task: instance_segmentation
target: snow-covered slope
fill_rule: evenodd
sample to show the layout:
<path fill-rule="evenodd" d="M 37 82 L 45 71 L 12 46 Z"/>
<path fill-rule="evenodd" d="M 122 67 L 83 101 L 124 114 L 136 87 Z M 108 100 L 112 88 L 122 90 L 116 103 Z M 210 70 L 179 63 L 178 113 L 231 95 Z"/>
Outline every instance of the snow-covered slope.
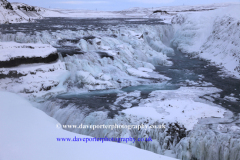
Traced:
<path fill-rule="evenodd" d="M 12 93 L 0 92 L 0 99 L 1 103 L 0 110 L 0 159 L 13 160 L 36 160 L 53 159 L 64 160 L 68 159 L 75 160 L 83 159 L 92 160 L 98 159 L 113 160 L 111 159 L 122 160 L 124 159 L 129 160 L 135 159 L 142 160 L 148 159 L 155 160 L 174 160 L 174 159 L 139 149 L 128 145 L 111 142 L 87 142 L 89 143 L 81 142 L 58 142 L 56 138 L 74 138 L 75 136 L 78 138 L 90 138 L 89 136 L 85 136 L 73 133 L 60 129 L 56 128 L 57 121 L 49 117 L 41 111 L 35 108 L 27 101 Z"/>
<path fill-rule="evenodd" d="M 175 36 L 172 42 L 173 46 L 176 47 L 183 52 L 200 57 L 205 59 L 210 60 L 220 66 L 223 66 L 227 71 L 236 76 L 240 78 L 240 15 L 240 5 L 236 5 L 213 11 L 203 12 L 189 14 L 180 14 L 174 17 L 172 21 L 176 30 Z"/>
<path fill-rule="evenodd" d="M 0 0 L 0 24 L 12 23 L 16 23 L 31 22 L 35 20 L 33 19 L 40 19 L 43 17 L 38 12 L 42 10 L 38 7 L 35 7 L 31 6 L 21 3 L 11 3 L 6 0 Z"/>

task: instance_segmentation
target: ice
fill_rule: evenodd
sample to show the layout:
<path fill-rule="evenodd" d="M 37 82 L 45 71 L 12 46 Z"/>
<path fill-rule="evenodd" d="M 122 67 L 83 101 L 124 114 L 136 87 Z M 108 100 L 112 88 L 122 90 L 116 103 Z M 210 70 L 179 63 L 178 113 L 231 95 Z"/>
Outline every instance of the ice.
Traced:
<path fill-rule="evenodd" d="M 53 32 L 44 31 L 36 32 L 33 36 L 25 33 L 7 34 L 0 34 L 1 41 L 28 43 L 46 44 L 58 47 L 70 47 L 75 48 L 82 53 L 69 56 L 60 59 L 65 63 L 67 70 L 72 74 L 66 83 L 68 92 L 80 90 L 96 90 L 103 89 L 120 88 L 128 86 L 133 86 L 141 84 L 149 84 L 153 81 L 149 79 L 155 79 L 159 81 L 169 80 L 170 79 L 154 71 L 155 69 L 154 65 L 169 65 L 173 64 L 169 61 L 165 51 L 171 50 L 172 53 L 174 51 L 168 47 L 167 40 L 171 38 L 172 27 L 160 26 L 155 27 L 143 25 L 139 25 L 137 28 L 129 26 L 114 26 L 105 31 L 89 31 L 81 30 L 75 31 L 65 30 Z M 148 42 L 154 43 L 156 45 L 160 45 L 162 49 L 155 51 Z M 147 40 L 140 38 L 147 30 L 152 32 L 147 35 Z M 114 38 L 110 36 L 114 34 L 119 35 Z M 17 52 L 17 49 L 10 52 Z M 86 77 L 85 73 L 90 75 Z"/>
<path fill-rule="evenodd" d="M 0 99 L 1 103 L 0 110 L 0 123 L 1 127 L 0 146 L 1 150 L 0 157 L 3 159 L 13 160 L 18 159 L 30 160 L 57 159 L 62 160 L 69 159 L 75 160 L 83 157 L 90 160 L 103 159 L 109 160 L 113 157 L 120 160 L 125 159 L 129 160 L 135 158 L 144 160 L 147 158 L 153 159 L 173 160 L 173 158 L 158 155 L 147 151 L 141 150 L 133 146 L 111 142 L 87 142 L 89 143 L 81 142 L 58 142 L 56 138 L 90 138 L 92 137 L 69 132 L 62 129 L 55 128 L 58 122 L 41 111 L 35 108 L 26 100 L 12 93 L 4 92 L 0 92 Z M 92 154 L 93 150 L 95 154 Z"/>
<path fill-rule="evenodd" d="M 56 94 L 66 92 L 66 87 L 64 84 L 70 76 L 70 73 L 66 69 L 65 63 L 61 62 L 58 58 L 57 50 L 50 45 L 44 44 L 21 44 L 13 42 L 1 42 L 0 45 L 1 46 L 0 51 L 1 49 L 0 60 L 1 58 L 0 64 L 2 67 L 0 70 L 1 76 L 3 77 L 0 82 L 0 89 L 9 91 L 21 94 L 26 97 L 30 99 L 36 98 L 48 98 Z M 51 55 L 56 56 L 52 58 Z M 11 66 L 14 65 L 14 67 Z"/>
<path fill-rule="evenodd" d="M 34 19 L 40 19 L 44 17 L 38 12 L 41 10 L 39 7 L 35 7 L 20 3 L 9 3 L 9 2 L 5 0 L 1 0 L 0 3 L 0 8 L 1 12 L 0 17 L 0 24 L 6 24 L 17 23 L 30 22 L 34 21 Z M 30 9 L 27 11 L 25 10 Z"/>
<path fill-rule="evenodd" d="M 164 123 L 167 128 L 154 130 L 147 129 L 133 130 L 124 129 L 106 130 L 97 130 L 93 131 L 89 129 L 83 130 L 75 128 L 69 128 L 65 130 L 90 136 L 103 137 L 126 137 L 131 136 L 135 138 L 152 137 L 153 141 L 148 143 L 147 142 L 127 143 L 130 145 L 160 154 L 171 155 L 174 151 L 178 158 L 189 160 L 194 159 L 239 159 L 239 123 L 239 117 L 224 117 L 229 114 L 220 106 L 212 103 L 216 97 L 220 97 L 219 89 L 212 87 L 211 83 L 203 81 L 204 76 L 200 75 L 198 81 L 185 80 L 188 85 L 195 85 L 199 87 L 182 87 L 176 90 L 165 90 L 155 91 L 143 99 L 140 91 L 118 94 L 115 102 L 108 107 L 99 106 L 99 108 L 81 103 L 77 100 L 68 100 L 60 99 L 54 96 L 61 93 L 79 93 L 83 91 L 111 89 L 118 89 L 128 86 L 134 86 L 171 80 L 155 71 L 155 65 L 173 65 L 168 56 L 174 56 L 174 51 L 171 47 L 175 47 L 185 53 L 212 61 L 237 75 L 239 70 L 239 42 L 238 38 L 239 28 L 239 6 L 222 5 L 165 7 L 148 9 L 136 8 L 123 11 L 113 12 L 81 11 L 55 10 L 41 9 L 40 14 L 46 16 L 52 16 L 67 17 L 71 16 L 86 17 L 111 17 L 132 16 L 141 17 L 160 18 L 169 23 L 172 16 L 172 25 L 108 25 L 109 20 L 102 20 L 105 26 L 93 30 L 93 26 L 79 27 L 75 30 L 68 29 L 53 31 L 35 31 L 31 33 L 0 33 L 0 42 L 10 42 L 15 49 L 3 51 L 10 56 L 3 56 L 5 61 L 18 56 L 32 57 L 40 54 L 36 52 L 27 53 L 29 48 L 19 54 L 20 49 L 16 46 L 38 46 L 48 46 L 49 50 L 43 51 L 41 57 L 48 55 L 50 50 L 57 52 L 55 48 L 74 49 L 69 51 L 74 54 L 66 53 L 63 57 L 59 49 L 60 60 L 45 64 L 24 64 L 17 67 L 7 68 L 1 68 L 1 75 L 5 76 L 0 81 L 0 89 L 20 94 L 32 100 L 40 100 L 36 106 L 64 125 L 78 125 L 82 123 L 86 125 L 119 124 L 159 125 Z M 231 94 L 223 98 L 226 100 L 239 101 Z M 169 14 L 152 14 L 158 9 L 164 10 Z M 12 10 L 11 17 L 16 18 L 13 14 Z M 178 14 L 177 11 L 186 12 Z M 40 135 L 33 132 L 32 135 Z M 17 77 L 11 76 L 16 73 Z M 15 22 L 20 22 L 17 18 Z M 21 45 L 14 42 L 22 43 Z"/>
<path fill-rule="evenodd" d="M 215 88 L 210 89 L 209 87 L 207 90 L 204 87 L 200 88 L 194 88 L 182 87 L 175 91 L 153 91 L 150 95 L 150 97 L 146 99 L 142 99 L 139 104 L 139 107 L 130 108 L 122 111 L 127 114 L 142 116 L 145 117 L 152 117 L 150 118 L 161 120 L 165 122 L 178 122 L 184 125 L 188 130 L 192 130 L 194 125 L 197 123 L 199 118 L 204 118 L 213 116 L 218 117 L 222 117 L 226 110 L 223 109 L 218 106 L 213 106 L 205 103 L 200 99 L 198 97 L 207 93 L 212 93 L 220 91 Z"/>
<path fill-rule="evenodd" d="M 235 16 L 239 14 L 240 5 L 235 5 L 212 11 L 195 13 L 189 14 L 190 13 L 183 14 L 183 13 L 173 18 L 172 23 L 174 24 L 176 32 L 172 41 L 173 46 L 176 47 L 183 52 L 203 58 L 209 60 L 219 66 L 224 67 L 227 72 L 236 76 L 239 77 L 239 52 L 240 48 L 239 39 L 239 16 Z"/>
<path fill-rule="evenodd" d="M 50 55 L 51 54 L 56 54 L 57 52 L 56 48 L 54 48 L 50 45 L 44 44 L 30 44 L 30 45 L 26 43 L 24 45 L 24 43 L 8 42 L 0 42 L 0 50 L 1 52 L 0 57 L 0 61 L 9 61 L 18 58 L 23 58 L 21 57 L 28 58 L 40 57 L 44 58 Z"/>
<path fill-rule="evenodd" d="M 102 111 L 94 111 L 91 106 L 87 106 L 71 101 L 67 101 L 59 99 L 55 99 L 47 101 L 38 107 L 52 117 L 58 120 L 61 124 L 66 125 L 94 124 L 95 125 L 123 124 L 127 125 L 132 124 L 143 124 L 148 126 L 153 125 L 160 125 L 165 124 L 166 128 L 156 129 L 146 129 L 136 130 L 120 129 L 108 130 L 110 129 L 102 130 L 97 130 L 70 128 L 66 128 L 67 130 L 78 133 L 87 135 L 100 137 L 103 136 L 118 136 L 122 137 L 129 136 L 141 138 L 150 136 L 154 141 L 149 143 L 143 142 L 132 143 L 128 144 L 131 145 L 160 154 L 165 154 L 165 150 L 174 150 L 179 141 L 186 136 L 188 130 L 194 130 L 194 128 L 198 123 L 200 119 L 205 119 L 209 117 L 224 117 L 226 110 L 212 103 L 198 97 L 208 94 L 219 93 L 219 89 L 212 87 L 183 87 L 179 89 L 171 91 L 154 91 L 145 99 L 141 99 L 141 91 L 136 91 L 127 93 L 125 92 L 117 94 L 119 95 L 111 109 L 125 114 L 115 114 L 114 118 L 109 118 L 108 115 L 112 110 L 105 110 L 103 106 Z M 123 107 L 123 109 L 119 109 L 119 105 Z M 132 106 L 137 103 L 138 105 Z"/>
<path fill-rule="evenodd" d="M 239 122 L 239 114 L 237 119 L 234 123 L 231 118 L 226 118 L 222 119 L 218 118 L 214 118 L 202 119 L 199 124 L 195 126 L 193 130 L 191 131 L 189 136 L 181 140 L 179 144 L 176 147 L 177 158 L 185 160 L 197 159 L 214 160 L 225 159 L 229 159 L 240 160 L 240 144 L 239 135 L 240 131 L 238 126 L 236 126 L 235 122 Z"/>

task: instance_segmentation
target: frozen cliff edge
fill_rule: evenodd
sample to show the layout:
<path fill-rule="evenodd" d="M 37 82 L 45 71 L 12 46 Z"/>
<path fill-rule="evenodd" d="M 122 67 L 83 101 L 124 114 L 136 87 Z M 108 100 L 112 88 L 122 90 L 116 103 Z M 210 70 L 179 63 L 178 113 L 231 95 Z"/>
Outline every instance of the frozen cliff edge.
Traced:
<path fill-rule="evenodd" d="M 0 0 L 0 24 L 19 23 L 29 22 L 33 22 L 35 18 L 36 19 L 40 19 L 44 17 L 40 14 L 41 10 L 41 8 L 27 5 L 28 4 L 18 3 L 11 3 L 6 0 Z"/>
<path fill-rule="evenodd" d="M 225 114 L 225 118 L 216 118 L 218 117 L 212 118 L 200 119 L 198 123 L 187 137 L 182 139 L 178 144 L 175 149 L 177 158 L 184 160 L 203 160 L 201 159 L 208 160 L 240 160 L 240 136 L 239 115 L 233 118 L 229 118 L 232 117 L 231 113 Z"/>
<path fill-rule="evenodd" d="M 0 45 L 0 89 L 5 90 L 16 93 L 23 94 L 29 97 L 41 96 L 45 97 L 46 95 L 50 96 L 52 94 L 66 92 L 66 90 L 63 86 L 64 82 L 69 78 L 70 74 L 66 69 L 65 63 L 61 62 L 58 55 L 57 50 L 50 45 L 46 44 L 31 44 L 11 42 L 1 42 Z"/>
<path fill-rule="evenodd" d="M 240 5 L 236 5 L 227 7 L 212 11 L 193 13 L 183 13 L 179 14 L 172 19 L 172 23 L 176 31 L 174 39 L 172 41 L 172 45 L 180 50 L 185 53 L 205 59 L 209 60 L 218 65 L 225 68 L 229 72 L 239 78 L 240 76 L 240 17 L 238 16 L 240 13 Z"/>
<path fill-rule="evenodd" d="M 42 63 L 48 63 L 56 61 L 58 57 L 57 49 L 53 48 L 51 45 L 37 44 L 23 44 L 12 42 L 1 42 L 0 45 L 1 54 L 0 55 L 0 68 L 7 67 L 14 67 L 23 64 Z"/>
<path fill-rule="evenodd" d="M 132 146 L 110 142 L 91 142 L 87 143 L 83 142 L 58 142 L 55 138 L 74 138 L 75 136 L 79 138 L 89 138 L 91 137 L 69 132 L 62 129 L 57 129 L 56 126 L 58 122 L 41 111 L 35 108 L 26 100 L 12 93 L 4 92 L 0 92 L 0 99 L 1 103 L 0 110 L 0 124 L 1 128 L 0 137 L 0 145 L 1 151 L 0 155 L 1 159 L 6 159 L 10 160 L 21 159 L 28 160 L 57 159 L 61 160 L 70 159 L 74 160 L 83 157 L 90 160 L 101 159 L 113 159 L 125 159 L 129 160 L 134 159 L 145 160 L 143 159 L 160 160 L 174 160 L 174 158 L 167 157 L 155 154 L 148 151 L 142 150 Z"/>
<path fill-rule="evenodd" d="M 39 45 L 46 46 L 50 45 L 56 47 L 59 54 L 62 64 L 64 64 L 63 70 L 67 71 L 71 74 L 66 83 L 65 87 L 68 92 L 79 92 L 91 90 L 116 89 L 122 88 L 128 86 L 134 86 L 142 84 L 147 84 L 166 81 L 171 79 L 154 71 L 156 65 L 172 65 L 172 63 L 167 56 L 167 54 L 173 54 L 173 50 L 163 43 L 170 41 L 168 40 L 172 37 L 171 33 L 173 32 L 171 26 L 157 26 L 159 27 L 139 25 L 137 28 L 130 26 L 117 26 L 107 30 L 99 31 L 90 30 L 86 31 L 82 30 L 76 31 L 65 30 L 60 32 L 50 32 L 46 31 L 36 32 L 33 34 L 20 33 L 12 34 L 0 34 L 0 41 L 6 41 L 3 43 L 13 43 L 13 41 L 29 46 L 33 45 L 33 47 L 23 48 L 16 47 L 11 50 L 5 50 L 3 54 L 15 57 L 23 53 L 29 55 L 26 53 L 22 52 L 18 54 L 20 50 L 34 51 L 35 46 Z M 41 90 L 31 89 L 29 93 L 35 93 Z M 39 53 L 35 52 L 37 57 L 39 54 L 44 55 L 41 50 L 38 50 Z M 10 59 L 9 57 L 5 56 L 5 59 Z M 156 44 L 162 44 L 159 46 Z"/>

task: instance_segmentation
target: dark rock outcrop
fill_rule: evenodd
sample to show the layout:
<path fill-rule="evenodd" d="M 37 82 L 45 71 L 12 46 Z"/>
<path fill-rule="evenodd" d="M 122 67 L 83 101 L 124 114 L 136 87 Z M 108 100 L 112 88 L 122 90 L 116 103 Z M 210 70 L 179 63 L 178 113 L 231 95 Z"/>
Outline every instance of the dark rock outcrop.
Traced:
<path fill-rule="evenodd" d="M 0 4 L 6 9 L 13 10 L 13 8 L 11 4 L 11 3 L 6 0 L 0 0 Z M 2 3 L 1 4 L 1 2 L 2 2 Z"/>
<path fill-rule="evenodd" d="M 6 68 L 18 66 L 22 64 L 26 64 L 39 63 L 48 63 L 56 61 L 59 57 L 57 51 L 56 53 L 52 53 L 50 54 L 46 57 L 30 57 L 32 58 L 26 57 L 18 57 L 12 58 L 8 61 L 0 61 L 0 68 Z"/>

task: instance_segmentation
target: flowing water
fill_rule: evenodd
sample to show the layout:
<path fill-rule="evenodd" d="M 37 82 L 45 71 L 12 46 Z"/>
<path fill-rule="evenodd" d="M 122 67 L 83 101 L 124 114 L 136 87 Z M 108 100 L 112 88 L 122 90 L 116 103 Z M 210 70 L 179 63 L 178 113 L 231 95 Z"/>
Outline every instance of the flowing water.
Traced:
<path fill-rule="evenodd" d="M 165 82 L 157 82 L 153 84 L 126 87 L 119 90 L 94 91 L 78 94 L 63 94 L 56 97 L 60 99 L 68 100 L 68 103 L 76 103 L 77 106 L 88 106 L 95 109 L 100 108 L 103 106 L 104 110 L 109 110 L 109 106 L 116 100 L 118 92 L 132 92 L 136 90 L 141 91 L 141 98 L 147 98 L 149 93 L 155 90 L 174 90 L 179 88 L 182 86 L 203 86 L 198 82 L 211 83 L 210 85 L 206 85 L 205 87 L 212 86 L 216 87 L 222 90 L 219 97 L 212 97 L 210 95 L 205 95 L 214 99 L 214 102 L 236 113 L 240 113 L 240 103 L 239 99 L 240 95 L 240 80 L 230 77 L 222 76 L 221 69 L 209 64 L 211 63 L 197 58 L 191 58 L 180 52 L 175 49 L 175 55 L 168 58 L 174 63 L 170 66 L 155 66 L 157 72 L 158 72 L 172 79 Z M 6 24 L 0 26 L 0 32 L 3 34 L 15 34 L 19 32 L 32 35 L 36 32 L 46 31 L 51 32 L 59 32 L 66 30 L 76 31 L 81 30 L 91 31 L 98 30 L 107 30 L 114 26 L 129 26 L 133 27 L 137 25 L 166 25 L 159 19 L 133 19 L 113 18 L 109 19 L 107 18 L 103 19 L 99 18 L 86 19 L 66 18 L 46 18 L 38 21 L 35 23 L 11 24 L 12 25 Z M 72 43 L 78 43 L 81 39 L 63 39 L 58 41 L 59 46 L 55 46 L 64 58 L 66 55 L 85 54 L 74 47 L 60 45 L 68 40 Z M 228 96 L 234 97 L 238 100 L 232 101 L 229 99 L 223 97 Z M 86 40 L 96 38 L 92 36 L 93 37 L 82 37 Z M 100 55 L 104 57 L 104 52 L 99 52 Z M 117 111 L 113 112 L 117 114 Z M 125 108 L 119 107 L 123 109 Z"/>
<path fill-rule="evenodd" d="M 206 60 L 190 57 L 174 48 L 175 55 L 169 56 L 168 60 L 172 62 L 172 65 L 155 65 L 155 71 L 162 75 L 172 79 L 164 81 L 154 79 L 150 79 L 151 83 L 146 84 L 129 86 L 118 89 L 98 90 L 79 93 L 67 93 L 58 95 L 50 99 L 39 108 L 59 121 L 62 125 L 71 123 L 73 122 L 79 124 L 86 122 L 90 124 L 112 124 L 116 123 L 131 124 L 126 116 L 119 111 L 126 109 L 123 105 L 126 101 L 121 101 L 116 104 L 115 103 L 119 96 L 118 94 L 140 92 L 140 97 L 129 96 L 128 100 L 135 100 L 131 107 L 137 107 L 141 99 L 146 99 L 152 91 L 159 90 L 176 90 L 182 87 L 215 87 L 222 90 L 217 94 L 207 94 L 199 98 L 209 100 L 235 113 L 236 117 L 240 110 L 240 80 L 230 76 L 223 76 L 223 71 Z M 90 44 L 96 35 L 77 37 L 59 38 L 57 33 L 69 34 L 71 30 L 71 35 L 80 30 L 86 31 L 105 31 L 112 30 L 114 27 L 120 30 L 125 26 L 133 28 L 139 25 L 156 26 L 172 26 L 162 23 L 161 19 L 139 19 L 107 18 L 103 19 L 99 18 L 88 19 L 64 18 L 46 18 L 41 20 L 37 20 L 36 23 L 12 24 L 5 24 L 0 26 L 1 37 L 1 41 L 14 41 L 22 43 L 30 42 L 37 43 L 35 38 L 37 34 L 43 37 L 47 37 L 44 43 L 52 44 L 62 56 L 63 62 L 70 56 L 83 55 L 87 52 L 81 50 L 76 46 L 82 38 Z M 159 142 L 159 145 L 152 144 L 148 146 L 144 146 L 144 144 L 136 144 L 137 147 L 152 151 L 156 153 L 163 154 L 162 150 L 169 149 L 173 149 L 169 146 L 175 146 L 182 138 L 186 136 L 182 127 L 177 130 L 181 130 L 181 134 L 172 132 L 178 124 L 173 124 L 172 126 L 168 126 L 167 131 L 159 131 L 148 133 L 153 135 L 161 135 L 157 138 Z M 128 132 L 123 130 L 94 132 L 92 131 L 68 129 L 71 131 L 82 134 L 100 137 L 105 135 L 119 137 Z M 109 58 L 113 61 L 115 57 L 101 51 L 94 51 L 102 58 Z M 146 133 L 139 131 L 129 133 L 132 137 L 137 136 L 141 137 Z M 17 78 L 23 76 L 13 72 L 11 76 Z M 120 35 L 107 35 L 112 38 L 116 38 Z M 165 39 L 165 44 L 169 44 L 169 37 Z M 172 134 L 169 140 L 168 130 Z M 20 35 L 17 38 L 13 35 Z M 234 118 L 231 122 L 239 118 Z M 148 119 L 143 120 L 141 121 L 148 121 Z M 45 33 L 53 33 L 52 35 Z M 176 137 L 178 139 L 175 144 Z M 132 117 L 133 121 L 136 118 Z M 24 35 L 21 37 L 22 32 Z"/>

